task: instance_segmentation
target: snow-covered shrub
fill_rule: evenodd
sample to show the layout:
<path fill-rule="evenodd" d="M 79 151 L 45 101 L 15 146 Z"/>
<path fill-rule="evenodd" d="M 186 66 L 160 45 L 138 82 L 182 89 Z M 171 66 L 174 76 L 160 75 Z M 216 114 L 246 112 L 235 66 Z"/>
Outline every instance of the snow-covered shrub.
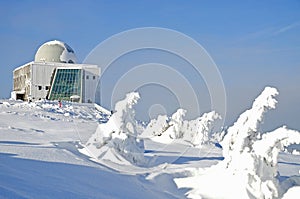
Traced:
<path fill-rule="evenodd" d="M 137 102 L 140 98 L 138 93 L 133 92 L 126 95 L 126 98 L 116 103 L 115 108 L 116 112 L 112 115 L 107 123 L 99 124 L 96 131 L 88 141 L 86 145 L 91 154 L 97 159 L 107 159 L 111 161 L 116 161 L 119 163 L 126 163 L 127 160 L 129 163 L 138 164 L 143 164 L 144 160 L 144 146 L 142 141 L 137 138 L 138 134 L 137 130 L 140 129 L 137 122 L 134 117 L 135 117 L 135 112 L 133 107 Z"/>

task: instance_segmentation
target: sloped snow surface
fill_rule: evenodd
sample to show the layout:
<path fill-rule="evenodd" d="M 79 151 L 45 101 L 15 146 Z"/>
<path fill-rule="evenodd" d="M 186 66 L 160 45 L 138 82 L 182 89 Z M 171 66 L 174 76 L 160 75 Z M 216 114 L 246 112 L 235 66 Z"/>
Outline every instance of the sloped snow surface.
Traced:
<path fill-rule="evenodd" d="M 134 107 L 140 97 L 138 93 L 130 93 L 114 107 L 116 112 L 111 115 L 108 111 L 95 104 L 80 104 L 63 102 L 63 106 L 59 107 L 58 102 L 42 101 L 31 103 L 16 101 L 4 100 L 0 101 L 0 198 L 282 198 L 287 199 L 299 197 L 300 175 L 300 161 L 298 148 L 300 141 L 300 133 L 285 126 L 275 129 L 270 132 L 260 132 L 260 125 L 269 110 L 276 108 L 278 91 L 274 88 L 267 87 L 257 98 L 250 109 L 241 114 L 235 123 L 228 128 L 222 130 L 214 129 L 214 124 L 222 117 L 214 111 L 206 113 L 193 120 L 184 120 L 185 110 L 179 109 L 171 116 L 162 115 L 145 125 L 136 121 Z M 287 149 L 289 145 L 293 146 L 293 151 Z"/>

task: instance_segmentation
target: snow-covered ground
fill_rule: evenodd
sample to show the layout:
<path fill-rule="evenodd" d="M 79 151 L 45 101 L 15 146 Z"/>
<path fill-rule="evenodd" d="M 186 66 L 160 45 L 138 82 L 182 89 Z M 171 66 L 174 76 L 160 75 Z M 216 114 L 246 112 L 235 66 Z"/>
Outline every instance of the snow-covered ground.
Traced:
<path fill-rule="evenodd" d="M 293 154 L 280 151 L 284 146 L 297 141 L 299 132 L 281 128 L 269 133 L 259 133 L 259 125 L 265 113 L 269 109 L 275 108 L 277 91 L 269 87 L 254 103 L 252 108 L 241 115 L 237 122 L 227 129 L 219 136 L 212 136 L 212 124 L 218 120 L 219 115 L 213 111 L 191 121 L 184 120 L 185 111 L 180 109 L 170 117 L 162 116 L 150 122 L 149 126 L 144 126 L 134 120 L 134 105 L 138 103 L 139 95 L 135 93 L 128 94 L 126 98 L 115 106 L 117 111 L 111 116 L 99 106 L 92 104 L 63 103 L 63 107 L 59 107 L 57 102 L 42 101 L 31 103 L 16 101 L 0 100 L 0 198 L 188 198 L 286 198 L 298 198 L 300 193 L 300 156 L 297 152 Z M 284 136 L 276 136 L 282 131 Z M 217 142 L 221 141 L 223 148 Z M 270 147 L 263 143 L 268 143 Z"/>

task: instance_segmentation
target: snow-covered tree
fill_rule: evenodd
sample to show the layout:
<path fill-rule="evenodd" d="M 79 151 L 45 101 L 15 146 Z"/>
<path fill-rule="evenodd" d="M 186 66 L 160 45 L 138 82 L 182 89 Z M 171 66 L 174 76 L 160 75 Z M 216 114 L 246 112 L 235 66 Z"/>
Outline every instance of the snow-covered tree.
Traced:
<path fill-rule="evenodd" d="M 184 132 L 183 125 L 184 121 L 183 119 L 186 113 L 186 110 L 182 109 L 178 109 L 171 117 L 171 119 L 169 123 L 170 129 L 170 136 L 173 140 L 174 139 L 182 138 L 185 131 Z"/>
<path fill-rule="evenodd" d="M 152 119 L 146 127 L 144 131 L 143 132 L 143 137 L 151 138 L 155 136 L 160 136 L 169 128 L 168 117 L 165 115 L 160 115 L 156 118 L 158 119 Z"/>
<path fill-rule="evenodd" d="M 169 143 L 177 139 L 182 139 L 190 143 L 194 146 L 200 146 L 204 144 L 208 144 L 211 138 L 211 134 L 213 127 L 215 121 L 221 118 L 219 114 L 214 111 L 208 113 L 204 113 L 203 115 L 199 117 L 194 120 L 184 120 L 184 117 L 187 111 L 183 109 L 179 109 L 169 118 L 166 116 L 160 116 L 156 119 L 151 120 L 145 129 L 143 136 L 145 137 L 152 138 L 156 141 L 164 143 Z"/>
<path fill-rule="evenodd" d="M 232 161 L 236 160 L 238 165 L 241 164 L 237 157 L 244 153 L 247 153 L 253 150 L 253 143 L 258 139 L 260 135 L 259 131 L 259 126 L 263 120 L 265 113 L 269 110 L 275 108 L 277 101 L 274 97 L 278 95 L 278 91 L 274 88 L 266 87 L 262 93 L 256 98 L 253 104 L 251 109 L 247 110 L 239 116 L 238 120 L 230 127 L 228 128 L 227 133 L 224 139 L 221 143 L 223 150 L 224 161 L 229 165 L 230 163 L 231 165 L 236 164 Z"/>
<path fill-rule="evenodd" d="M 143 156 L 144 149 L 143 142 L 137 138 L 139 132 L 137 132 L 139 128 L 137 121 L 135 119 L 135 111 L 132 107 L 136 104 L 140 97 L 138 93 L 133 92 L 126 95 L 126 98 L 116 103 L 115 108 L 115 112 L 110 118 L 108 122 L 106 123 L 99 124 L 96 131 L 88 141 L 86 145 L 91 154 L 97 159 L 107 159 L 111 161 L 116 161 L 119 163 L 129 163 L 125 161 L 135 164 L 143 164 L 144 160 L 144 154 Z"/>
<path fill-rule="evenodd" d="M 256 141 L 253 145 L 253 169 L 249 174 L 249 189 L 252 194 L 257 198 L 274 198 L 282 194 L 282 191 L 286 191 L 279 187 L 278 181 L 276 177 L 278 177 L 278 171 L 277 167 L 278 159 L 279 152 L 284 150 L 284 148 L 292 144 L 300 144 L 300 132 L 293 130 L 288 129 L 284 126 L 274 130 L 274 131 L 263 134 L 261 139 Z"/>
<path fill-rule="evenodd" d="M 175 179 L 180 186 L 178 187 L 189 187 L 193 189 L 189 193 L 189 197 L 194 198 L 198 198 L 198 196 L 204 196 L 210 198 L 218 197 L 227 198 L 242 198 L 271 199 L 281 197 L 291 185 L 286 185 L 281 188 L 278 180 L 279 174 L 277 169 L 278 157 L 280 151 L 292 144 L 300 144 L 300 132 L 288 129 L 284 126 L 267 133 L 261 133 L 259 130 L 260 125 L 263 121 L 264 116 L 267 111 L 275 108 L 277 101 L 274 97 L 278 95 L 278 91 L 274 88 L 266 87 L 262 93 L 257 97 L 253 104 L 251 109 L 245 111 L 232 126 L 227 129 L 227 133 L 222 142 L 224 160 L 217 165 L 208 169 L 200 175 L 195 174 L 188 178 L 179 179 Z M 210 188 L 222 184 L 226 184 L 226 181 L 230 181 L 233 185 L 222 188 L 218 187 L 218 193 L 211 192 Z M 221 179 L 211 184 L 207 179 L 217 178 Z M 240 195 L 235 195 L 237 189 Z"/>
<path fill-rule="evenodd" d="M 212 111 L 208 113 L 205 113 L 200 117 L 194 120 L 188 121 L 184 121 L 184 123 L 183 128 L 185 132 L 183 136 L 184 136 L 184 139 L 189 141 L 190 142 L 195 146 L 202 146 L 203 144 L 207 144 L 211 141 L 212 137 L 213 124 L 214 124 L 216 120 L 221 119 L 221 116 L 217 113 L 214 111 Z"/>
<path fill-rule="evenodd" d="M 267 111 L 275 108 L 277 101 L 274 97 L 278 95 L 278 91 L 274 88 L 266 87 L 253 103 L 252 108 L 244 112 L 234 124 L 234 125 L 228 128 L 227 134 L 222 142 L 225 168 L 234 174 L 238 173 L 243 174 L 247 174 L 247 188 L 249 195 L 255 198 L 277 198 L 280 194 L 279 185 L 276 176 L 278 175 L 277 164 L 278 153 L 288 146 L 295 143 L 300 144 L 300 132 L 288 129 L 285 126 L 268 133 L 261 133 L 259 130 L 260 125 L 263 121 L 264 116 Z"/>

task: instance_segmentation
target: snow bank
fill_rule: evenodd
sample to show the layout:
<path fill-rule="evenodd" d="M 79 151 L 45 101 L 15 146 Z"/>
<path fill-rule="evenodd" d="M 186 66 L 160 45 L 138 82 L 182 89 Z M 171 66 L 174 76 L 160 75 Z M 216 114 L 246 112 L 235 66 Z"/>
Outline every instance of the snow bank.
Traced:
<path fill-rule="evenodd" d="M 144 162 L 144 154 L 143 156 L 144 149 L 143 142 L 137 138 L 139 131 L 140 127 L 135 119 L 135 112 L 133 107 L 137 102 L 139 98 L 139 94 L 134 92 L 126 95 L 126 98 L 115 105 L 116 112 L 111 116 L 107 123 L 99 124 L 96 131 L 88 141 L 86 144 L 87 150 L 90 152 L 91 156 L 97 160 L 108 160 L 116 163 L 123 164 L 131 164 L 142 165 Z"/>
<path fill-rule="evenodd" d="M 196 173 L 188 178 L 174 179 L 179 188 L 187 187 L 192 189 L 187 196 L 191 198 L 198 198 L 201 196 L 207 198 L 257 198 L 265 199 L 278 198 L 287 190 L 280 187 L 278 179 L 277 160 L 279 152 L 291 144 L 300 144 L 300 132 L 288 129 L 284 126 L 266 134 L 259 133 L 259 126 L 263 120 L 265 114 L 269 109 L 274 109 L 277 102 L 274 96 L 278 95 L 278 91 L 274 88 L 267 87 L 254 102 L 252 108 L 244 112 L 232 126 L 228 128 L 227 132 L 222 143 L 224 160 L 217 165 L 212 167 L 201 173 Z M 217 187 L 218 191 L 214 192 L 211 187 Z"/>

